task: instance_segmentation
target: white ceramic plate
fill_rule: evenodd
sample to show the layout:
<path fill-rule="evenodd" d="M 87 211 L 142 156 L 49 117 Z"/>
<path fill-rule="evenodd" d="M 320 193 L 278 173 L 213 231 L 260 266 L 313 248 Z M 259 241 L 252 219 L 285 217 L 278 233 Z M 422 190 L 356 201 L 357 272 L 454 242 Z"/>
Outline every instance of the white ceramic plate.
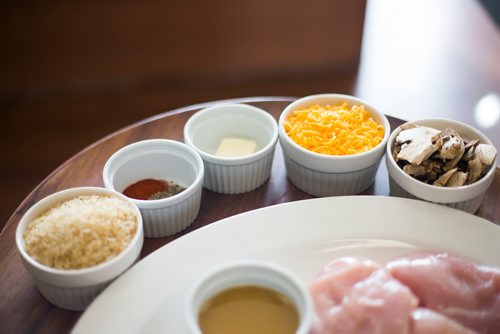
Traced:
<path fill-rule="evenodd" d="M 143 259 L 106 289 L 89 307 L 79 320 L 74 329 L 74 333 L 185 333 L 183 309 L 187 290 L 208 269 L 228 261 L 245 258 L 254 258 L 274 261 L 293 271 L 307 284 L 322 267 L 335 257 L 349 255 L 366 257 L 382 262 L 398 256 L 422 250 L 444 251 L 460 255 L 482 264 L 500 266 L 500 227 L 478 217 L 456 210 L 419 201 L 391 197 L 354 196 L 324 198 L 288 203 L 249 212 L 231 217 L 197 230 L 170 243 Z"/>

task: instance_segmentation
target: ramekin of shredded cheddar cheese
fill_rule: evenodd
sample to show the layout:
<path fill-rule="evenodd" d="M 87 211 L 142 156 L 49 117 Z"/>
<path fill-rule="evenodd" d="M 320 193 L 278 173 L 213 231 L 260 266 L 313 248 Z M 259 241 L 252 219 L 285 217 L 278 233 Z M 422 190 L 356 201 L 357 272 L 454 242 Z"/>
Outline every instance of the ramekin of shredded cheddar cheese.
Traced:
<path fill-rule="evenodd" d="M 305 97 L 292 102 L 282 113 L 279 122 L 279 137 L 285 160 L 288 178 L 299 188 L 308 193 L 318 196 L 347 195 L 356 194 L 362 192 L 372 184 L 390 134 L 390 126 L 385 115 L 366 102 L 351 96 L 336 94 L 323 94 Z"/>
<path fill-rule="evenodd" d="M 290 113 L 284 122 L 284 129 L 288 136 L 297 144 L 311 151 L 322 154 L 335 155 L 348 155 L 360 153 L 368 151 L 374 148 L 382 141 L 384 134 L 384 127 L 373 120 L 369 112 L 366 110 L 364 105 L 349 105 L 346 101 L 335 105 L 320 105 L 316 104 L 300 108 Z"/>

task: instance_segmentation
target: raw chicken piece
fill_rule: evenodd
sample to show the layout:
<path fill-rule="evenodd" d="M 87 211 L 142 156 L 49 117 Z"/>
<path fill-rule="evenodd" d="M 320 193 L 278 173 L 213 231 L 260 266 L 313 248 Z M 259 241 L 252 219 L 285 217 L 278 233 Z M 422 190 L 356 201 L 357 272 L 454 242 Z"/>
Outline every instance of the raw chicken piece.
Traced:
<path fill-rule="evenodd" d="M 469 261 L 447 254 L 421 254 L 412 257 L 408 257 L 393 261 L 387 264 L 388 269 L 394 277 L 410 288 L 420 301 L 420 305 L 436 311 L 464 325 L 481 333 L 500 333 L 500 270 L 491 268 L 477 266 Z"/>
<path fill-rule="evenodd" d="M 462 326 L 457 322 L 429 309 L 420 308 L 412 312 L 411 319 L 411 334 L 476 334 L 477 332 Z"/>
<path fill-rule="evenodd" d="M 310 286 L 310 290 L 315 304 L 315 319 L 313 327 L 316 328 L 311 333 L 323 333 L 323 325 L 324 319 L 327 319 L 329 313 L 334 307 L 338 307 L 347 292 L 351 290 L 352 286 L 358 282 L 367 278 L 370 274 L 379 269 L 379 265 L 372 261 L 364 259 L 347 257 L 334 260 L 324 267 Z"/>
<path fill-rule="evenodd" d="M 312 283 L 311 288 L 317 317 L 311 333 L 319 334 L 334 333 L 381 333 L 388 334 L 395 333 L 400 334 L 409 333 L 409 321 L 411 312 L 416 308 L 418 301 L 408 288 L 404 286 L 390 276 L 388 272 L 370 260 L 351 258 L 341 258 L 330 263 L 320 274 L 316 280 Z"/>
<path fill-rule="evenodd" d="M 339 304 L 346 293 L 351 289 L 353 285 L 366 278 L 372 273 L 381 267 L 371 260 L 347 257 L 334 260 L 325 266 L 314 281 L 310 288 L 315 300 L 316 308 L 318 314 L 322 314 L 328 312 L 332 306 Z"/>

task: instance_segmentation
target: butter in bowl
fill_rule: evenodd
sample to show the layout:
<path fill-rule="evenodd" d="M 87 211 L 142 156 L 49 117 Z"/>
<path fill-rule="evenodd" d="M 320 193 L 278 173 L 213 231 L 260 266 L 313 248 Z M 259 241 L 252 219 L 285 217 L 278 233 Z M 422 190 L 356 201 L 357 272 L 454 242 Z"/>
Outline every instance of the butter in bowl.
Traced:
<path fill-rule="evenodd" d="M 251 191 L 261 186 L 269 179 L 278 135 L 276 120 L 266 111 L 251 105 L 241 104 L 222 104 L 203 109 L 194 114 L 186 123 L 184 129 L 184 139 L 185 143 L 196 150 L 200 155 L 205 166 L 205 177 L 203 185 L 206 189 L 223 194 L 237 194 Z"/>

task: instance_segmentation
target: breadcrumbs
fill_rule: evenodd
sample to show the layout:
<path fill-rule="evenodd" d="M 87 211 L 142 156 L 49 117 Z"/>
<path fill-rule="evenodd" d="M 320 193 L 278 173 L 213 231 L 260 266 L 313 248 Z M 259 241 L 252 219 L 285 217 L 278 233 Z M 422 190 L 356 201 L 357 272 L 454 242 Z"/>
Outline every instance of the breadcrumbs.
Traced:
<path fill-rule="evenodd" d="M 113 196 L 97 195 L 84 195 L 59 203 L 48 210 L 29 223 L 24 232 L 25 251 L 33 258 L 40 263 L 56 269 L 79 269 L 94 266 L 110 259 L 122 252 L 130 242 L 136 232 L 138 223 L 133 207 L 127 202 L 122 199 Z"/>

